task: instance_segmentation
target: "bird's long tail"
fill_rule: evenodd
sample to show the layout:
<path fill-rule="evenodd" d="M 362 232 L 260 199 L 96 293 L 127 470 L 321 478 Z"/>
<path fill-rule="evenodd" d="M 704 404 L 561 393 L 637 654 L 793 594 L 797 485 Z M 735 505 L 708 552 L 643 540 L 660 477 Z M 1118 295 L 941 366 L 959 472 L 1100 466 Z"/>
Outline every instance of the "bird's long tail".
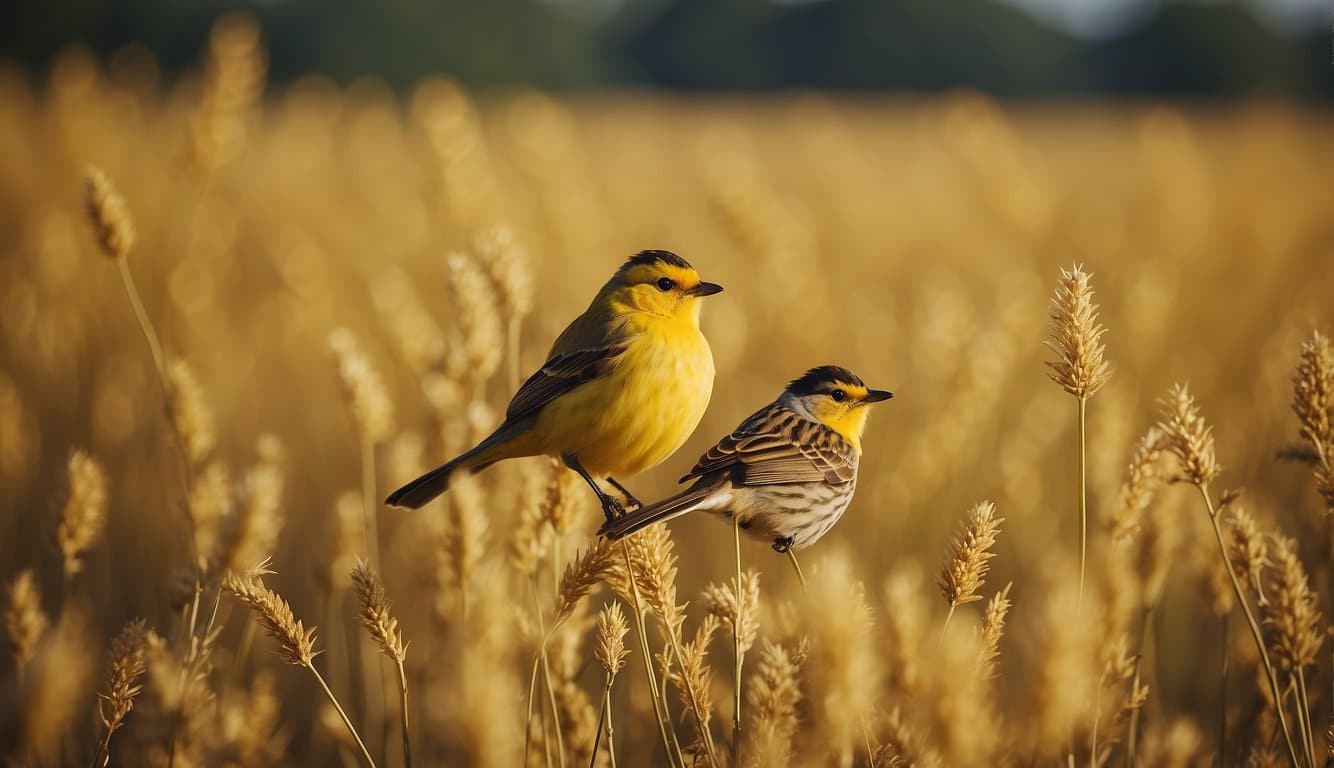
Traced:
<path fill-rule="evenodd" d="M 713 494 L 714 489 L 701 484 L 693 486 L 678 494 L 606 522 L 599 531 L 599 535 L 614 540 L 623 538 L 657 522 L 669 520 L 696 509 Z"/>
<path fill-rule="evenodd" d="M 449 489 L 449 478 L 456 472 L 465 471 L 475 473 L 508 456 L 497 455 L 504 446 L 503 441 L 497 439 L 499 431 L 470 450 L 413 480 L 392 493 L 385 501 L 386 505 L 415 509 L 420 508 Z"/>

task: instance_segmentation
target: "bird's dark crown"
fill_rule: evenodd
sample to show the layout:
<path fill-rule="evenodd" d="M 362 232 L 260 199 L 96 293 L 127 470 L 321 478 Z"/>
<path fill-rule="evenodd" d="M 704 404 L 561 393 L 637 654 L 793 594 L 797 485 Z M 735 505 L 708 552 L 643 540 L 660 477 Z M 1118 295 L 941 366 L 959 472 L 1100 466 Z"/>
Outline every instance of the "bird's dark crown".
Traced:
<path fill-rule="evenodd" d="M 692 267 L 685 259 L 670 251 L 664 250 L 644 250 L 630 257 L 627 262 L 627 266 L 632 265 L 652 265 L 658 263 L 664 263 L 682 269 L 691 269 Z"/>
<path fill-rule="evenodd" d="M 801 376 L 789 383 L 788 390 L 798 395 L 808 395 L 828 392 L 840 386 L 852 386 L 865 388 L 864 382 L 856 375 L 847 369 L 840 366 L 830 365 L 825 365 L 811 369 Z"/>

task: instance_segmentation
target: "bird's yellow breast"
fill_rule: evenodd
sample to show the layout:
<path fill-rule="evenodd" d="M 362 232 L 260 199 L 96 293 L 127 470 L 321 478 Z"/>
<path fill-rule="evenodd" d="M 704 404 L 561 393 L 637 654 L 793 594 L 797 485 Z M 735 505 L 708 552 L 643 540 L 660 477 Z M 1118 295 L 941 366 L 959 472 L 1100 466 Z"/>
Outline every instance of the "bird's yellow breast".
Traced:
<path fill-rule="evenodd" d="M 688 318 L 670 318 L 647 314 L 629 318 L 627 328 L 631 334 L 626 350 L 608 375 L 595 379 L 549 404 L 540 415 L 534 431 L 549 453 L 573 452 L 585 468 L 596 476 L 637 474 L 662 462 L 680 448 L 696 428 L 707 407 L 711 394 L 715 370 L 709 345 L 696 325 Z"/>

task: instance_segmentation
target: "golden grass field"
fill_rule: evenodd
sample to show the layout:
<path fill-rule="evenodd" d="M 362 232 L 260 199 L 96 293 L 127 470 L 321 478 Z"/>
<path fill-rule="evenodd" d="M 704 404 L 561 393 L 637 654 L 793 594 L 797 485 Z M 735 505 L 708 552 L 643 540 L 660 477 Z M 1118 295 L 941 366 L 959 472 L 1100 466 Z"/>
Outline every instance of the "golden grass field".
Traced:
<path fill-rule="evenodd" d="M 129 48 L 104 66 L 71 49 L 34 85 L 14 70 L 0 71 L 0 576 L 9 652 L 0 663 L 0 748 L 13 765 L 356 765 L 367 760 L 315 677 L 321 675 L 378 766 L 404 766 L 402 667 L 412 764 L 467 766 L 692 765 L 1230 765 L 1324 765 L 1330 752 L 1332 525 L 1317 479 L 1334 462 L 1332 362 L 1312 333 L 1334 333 L 1334 118 L 1288 105 L 998 104 L 977 93 L 906 97 L 473 94 L 435 78 L 400 96 L 370 79 L 340 88 L 316 76 L 265 90 L 263 42 L 244 19 L 217 26 L 196 76 L 168 84 L 145 52 Z M 645 500 L 665 495 L 699 454 L 808 367 L 837 362 L 897 396 L 871 415 L 856 501 L 831 535 L 800 554 L 808 589 L 769 547 L 743 540 L 744 585 L 741 743 L 734 748 L 733 537 L 727 521 L 688 516 L 616 546 L 593 546 L 600 514 L 586 488 L 537 458 L 495 467 L 417 513 L 378 505 L 388 490 L 456 453 L 497 423 L 517 379 L 539 366 L 552 340 L 626 256 L 645 248 L 671 248 L 728 289 L 703 310 L 718 372 L 709 412 L 694 438 L 666 464 L 628 483 Z M 1079 401 L 1047 377 L 1049 317 L 1062 269 L 1090 272 L 1111 376 L 1087 401 L 1088 582 L 1079 596 Z M 355 558 L 369 559 L 393 608 L 370 616 L 389 652 L 361 625 Z M 121 279 L 126 267 L 165 352 L 165 387 Z M 985 530 L 950 543 L 974 506 L 987 500 L 1001 519 L 993 547 Z M 627 659 L 601 707 L 617 639 L 610 603 L 628 616 Z M 948 565 L 965 587 L 953 616 L 936 578 Z M 314 645 L 248 571 L 270 557 L 263 584 L 289 603 Z M 1159 404 L 1184 381 L 1210 435 L 1182 402 Z M 1133 455 L 1137 440 L 1161 420 L 1168 438 Z M 993 597 L 1010 584 L 1002 632 Z M 1262 633 L 1263 660 L 1237 592 Z M 1194 480 L 1206 485 L 1222 539 Z M 106 172 L 90 197 L 87 167 Z M 1235 589 L 1218 546 L 1231 550 Z"/>

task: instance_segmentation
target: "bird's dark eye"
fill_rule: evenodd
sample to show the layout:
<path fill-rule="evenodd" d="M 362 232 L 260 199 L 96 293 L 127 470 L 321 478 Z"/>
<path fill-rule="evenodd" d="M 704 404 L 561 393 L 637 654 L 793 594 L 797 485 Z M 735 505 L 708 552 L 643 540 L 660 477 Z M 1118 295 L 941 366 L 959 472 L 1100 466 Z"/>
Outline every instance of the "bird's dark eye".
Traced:
<path fill-rule="evenodd" d="M 656 284 L 659 290 L 665 292 L 673 290 L 676 286 L 675 281 L 670 278 L 664 277 L 658 280 Z"/>
<path fill-rule="evenodd" d="M 835 389 L 830 393 L 830 397 L 837 402 L 841 402 L 846 400 L 847 395 L 843 390 L 839 389 Z"/>

